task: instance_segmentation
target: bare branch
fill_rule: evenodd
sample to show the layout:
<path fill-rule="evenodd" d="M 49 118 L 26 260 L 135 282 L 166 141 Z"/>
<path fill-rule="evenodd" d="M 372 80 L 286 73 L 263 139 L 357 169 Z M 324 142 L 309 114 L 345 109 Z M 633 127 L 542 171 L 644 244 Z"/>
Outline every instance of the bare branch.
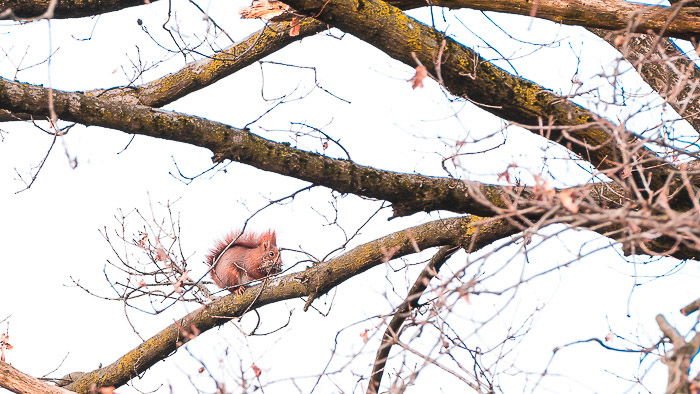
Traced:
<path fill-rule="evenodd" d="M 531 0 L 436 0 L 429 4 L 455 9 L 460 8 L 470 8 L 485 11 L 492 11 L 536 17 L 567 25 L 577 25 L 583 27 L 630 31 L 636 33 L 654 33 L 676 38 L 689 39 L 698 34 L 700 23 L 700 17 L 697 12 L 697 8 L 674 6 L 655 6 L 629 2 L 622 0 L 539 0 L 535 2 Z M 408 0 L 404 1 L 389 2 L 403 9 L 408 5 L 424 6 L 425 2 L 418 0 Z"/>
<path fill-rule="evenodd" d="M 686 316 L 691 314 L 695 312 L 699 309 L 700 309 L 700 298 L 699 298 L 684 307 L 680 310 L 681 313 Z"/>
<path fill-rule="evenodd" d="M 375 360 L 367 390 L 367 394 L 373 394 L 377 393 L 380 386 L 385 366 L 389 356 L 391 348 L 398 340 L 399 330 L 406 318 L 410 316 L 412 310 L 418 307 L 418 300 L 427 287 L 428 283 L 437 273 L 442 266 L 457 249 L 450 246 L 444 246 L 434 255 L 415 281 L 403 303 L 398 307 L 383 335 L 381 344 L 375 357 Z"/>

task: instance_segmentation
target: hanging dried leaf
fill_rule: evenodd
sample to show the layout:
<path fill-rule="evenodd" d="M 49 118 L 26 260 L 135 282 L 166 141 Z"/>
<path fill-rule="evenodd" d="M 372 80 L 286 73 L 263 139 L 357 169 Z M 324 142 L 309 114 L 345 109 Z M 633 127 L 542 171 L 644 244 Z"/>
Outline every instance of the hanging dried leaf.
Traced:
<path fill-rule="evenodd" d="M 613 41 L 615 47 L 621 47 L 624 43 L 626 39 L 624 35 L 620 34 L 615 37 Z"/>
<path fill-rule="evenodd" d="M 160 246 L 156 249 L 156 253 L 155 258 L 157 261 L 167 261 L 169 260 L 169 256 L 167 252 L 162 246 Z"/>
<path fill-rule="evenodd" d="M 257 365 L 253 364 L 252 363 L 251 367 L 257 379 L 258 378 L 261 376 L 262 372 L 262 371 Z"/>
<path fill-rule="evenodd" d="M 549 181 L 543 178 L 539 175 L 535 175 L 535 185 L 533 188 L 533 192 L 537 200 L 542 201 L 550 201 L 556 194 L 556 192 L 549 182 Z"/>
<path fill-rule="evenodd" d="M 192 280 L 189 278 L 187 271 L 173 284 L 174 288 L 174 292 L 180 294 L 184 293 L 185 289 L 183 288 L 183 284 L 187 281 L 188 281 Z"/>
<path fill-rule="evenodd" d="M 246 19 L 259 18 L 269 20 L 286 12 L 291 8 L 280 1 L 272 0 L 256 0 L 248 7 L 244 8 L 239 11 L 241 17 Z"/>
<path fill-rule="evenodd" d="M 574 191 L 571 189 L 562 190 L 559 194 L 559 198 L 563 207 L 572 213 L 578 213 L 579 209 L 579 205 L 574 199 L 573 195 Z"/>
<path fill-rule="evenodd" d="M 96 388 L 98 387 L 92 388 L 90 389 L 90 393 L 93 394 L 116 394 L 114 386 L 104 386 L 106 387 L 102 387 Z"/>
<path fill-rule="evenodd" d="M 360 334 L 360 336 L 365 344 L 366 343 L 367 343 L 369 339 L 368 335 L 369 331 L 370 330 L 366 329 Z"/>
<path fill-rule="evenodd" d="M 415 75 L 408 81 L 412 83 L 412 88 L 415 89 L 418 87 L 423 87 L 423 81 L 426 77 L 428 74 L 427 69 L 424 65 L 420 65 L 416 67 L 415 71 Z"/>
<path fill-rule="evenodd" d="M 146 241 L 148 240 L 148 236 L 147 233 L 139 231 L 140 238 L 136 244 L 137 246 L 145 249 L 146 247 Z"/>
<path fill-rule="evenodd" d="M 300 33 L 300 28 L 301 20 L 298 16 L 294 16 L 290 22 L 290 26 L 289 35 L 292 37 L 298 36 Z"/>
<path fill-rule="evenodd" d="M 4 362 L 6 361 L 5 356 L 5 350 L 12 350 L 13 346 L 9 343 L 9 334 L 5 333 L 1 333 L 3 334 L 0 334 L 0 361 Z"/>

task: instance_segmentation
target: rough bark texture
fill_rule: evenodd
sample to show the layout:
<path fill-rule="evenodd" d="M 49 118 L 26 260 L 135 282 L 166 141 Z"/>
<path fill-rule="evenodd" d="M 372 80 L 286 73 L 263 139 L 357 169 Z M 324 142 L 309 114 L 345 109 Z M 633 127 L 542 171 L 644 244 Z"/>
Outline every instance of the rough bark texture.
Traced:
<path fill-rule="evenodd" d="M 215 160 L 229 159 L 288 176 L 326 186 L 343 193 L 353 193 L 396 203 L 395 212 L 398 216 L 420 211 L 440 209 L 490 215 L 492 211 L 468 195 L 470 190 L 466 183 L 458 180 L 385 171 L 296 149 L 286 144 L 266 140 L 247 131 L 204 119 L 144 106 L 119 104 L 109 100 L 103 100 L 83 94 L 53 91 L 55 112 L 60 119 L 121 130 L 127 132 L 187 143 L 209 149 L 215 153 Z M 5 108 L 20 112 L 27 112 L 37 116 L 48 116 L 48 94 L 45 88 L 10 81 L 0 78 L 0 100 Z M 498 205 L 502 205 L 500 194 L 503 188 L 496 186 L 476 186 L 481 192 Z"/>
<path fill-rule="evenodd" d="M 508 205 L 504 202 L 513 193 L 506 187 L 465 182 L 459 180 L 386 171 L 293 148 L 286 144 L 266 140 L 247 131 L 204 119 L 144 106 L 119 104 L 109 100 L 103 100 L 83 94 L 53 91 L 55 114 L 62 119 L 120 130 L 127 132 L 187 143 L 212 150 L 215 154 L 215 160 L 227 159 L 328 187 L 343 193 L 349 193 L 392 201 L 395 215 L 400 216 L 422 211 L 443 210 L 489 216 L 496 214 L 500 208 L 508 215 Z M 613 184 L 597 184 L 590 191 L 590 196 L 596 201 L 596 205 L 609 207 L 607 212 L 562 222 L 577 227 L 588 228 L 626 243 L 619 227 L 602 225 L 612 217 L 629 214 L 619 187 Z M 48 90 L 42 87 L 14 82 L 0 78 L 0 103 L 10 110 L 48 116 Z M 668 254 L 681 259 L 698 257 L 698 250 L 682 245 L 673 250 L 673 241 L 660 236 L 649 244 L 650 250 Z M 550 203 L 530 210 L 527 214 L 535 217 L 555 204 L 554 200 Z M 531 189 L 522 189 L 519 204 L 527 204 L 532 193 Z M 645 216 L 640 214 L 638 218 L 629 217 L 644 226 Z M 528 205 L 515 205 L 510 209 L 523 208 Z M 659 215 L 653 220 L 664 220 Z"/>
<path fill-rule="evenodd" d="M 689 39 L 700 32 L 700 8 L 694 7 L 671 7 L 646 5 L 620 0 L 461 0 L 436 0 L 430 4 L 452 8 L 469 8 L 487 11 L 491 11 L 530 16 L 545 19 L 564 24 L 612 30 L 622 30 L 639 33 L 653 33 L 676 38 Z M 402 3 L 418 4 L 420 0 L 410 0 Z"/>
<path fill-rule="evenodd" d="M 393 259 L 415 252 L 414 243 L 421 249 L 444 245 L 466 245 L 470 250 L 476 250 L 492 242 L 516 233 L 516 229 L 501 221 L 490 221 L 476 217 L 462 217 L 435 221 L 394 233 L 358 247 L 336 258 L 313 266 L 304 271 L 287 275 L 248 289 L 239 296 L 233 294 L 217 300 L 189 314 L 138 346 L 110 365 L 88 373 L 66 387 L 70 390 L 82 393 L 88 393 L 91 385 L 104 386 L 120 386 L 147 369 L 157 362 L 168 357 L 190 338 L 239 316 L 246 311 L 253 310 L 274 302 L 302 297 L 309 297 L 308 306 L 312 300 L 326 293 L 346 280 L 384 262 L 387 250 L 394 250 Z"/>
<path fill-rule="evenodd" d="M 105 90 L 96 90 L 85 93 L 132 104 L 140 104 L 155 107 L 161 107 L 178 99 L 212 84 L 254 63 L 294 42 L 306 37 L 319 33 L 327 28 L 325 24 L 311 19 L 304 19 L 300 26 L 300 34 L 296 36 L 289 36 L 289 22 L 272 23 L 259 31 L 252 34 L 241 41 L 209 57 L 187 65 L 180 70 L 140 86 Z"/>
<path fill-rule="evenodd" d="M 564 24 L 612 30 L 627 30 L 632 32 L 645 33 L 651 32 L 675 38 L 689 39 L 700 30 L 700 8 L 692 7 L 678 8 L 638 4 L 620 0 L 540 0 L 536 1 L 526 0 L 439 0 L 428 3 L 422 0 L 392 0 L 392 4 L 402 9 L 421 7 L 432 5 L 453 8 L 468 8 L 531 16 L 545 19 Z M 144 0 L 74 0 L 70 1 L 59 1 L 54 13 L 54 18 L 72 18 L 96 15 L 144 4 Z M 0 13 L 9 9 L 19 18 L 30 18 L 40 16 L 48 7 L 51 0 L 0 0 Z"/>
<path fill-rule="evenodd" d="M 619 35 L 609 31 L 600 29 L 590 29 L 590 31 L 602 38 L 618 50 L 633 65 L 640 75 L 676 112 L 690 123 L 696 130 L 700 132 L 700 68 L 690 59 L 670 40 L 649 35 L 625 34 L 625 39 L 620 46 L 614 42 Z"/>
<path fill-rule="evenodd" d="M 700 349 L 700 333 L 696 333 L 688 342 L 674 327 L 670 325 L 663 315 L 660 314 L 656 316 L 656 321 L 665 338 L 669 339 L 672 346 L 671 350 L 666 351 L 662 360 L 668 369 L 667 385 L 666 394 L 695 394 L 697 390 L 691 390 L 689 374 L 691 362 Z"/>
<path fill-rule="evenodd" d="M 76 18 L 101 14 L 120 10 L 126 8 L 145 4 L 144 0 L 59 0 L 55 9 L 53 18 Z M 9 10 L 18 18 L 33 18 L 43 14 L 48 8 L 51 0 L 0 0 L 0 14 Z"/>
<path fill-rule="evenodd" d="M 0 361 L 0 387 L 4 388 L 13 392 L 20 393 L 36 393 L 59 394 L 71 393 L 68 390 L 48 384 L 43 381 L 23 373 L 4 361 Z"/>

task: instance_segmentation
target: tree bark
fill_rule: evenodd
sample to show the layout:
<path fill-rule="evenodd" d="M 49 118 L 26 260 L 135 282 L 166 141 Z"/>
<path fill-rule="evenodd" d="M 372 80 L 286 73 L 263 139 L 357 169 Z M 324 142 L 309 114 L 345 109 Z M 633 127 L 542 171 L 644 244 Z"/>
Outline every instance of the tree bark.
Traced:
<path fill-rule="evenodd" d="M 59 394 L 63 394 L 70 393 L 70 391 L 49 384 L 41 380 L 37 379 L 18 370 L 9 364 L 2 361 L 0 361 L 0 387 L 7 389 L 16 393 L 26 393 L 31 394 L 36 393 Z"/>
<path fill-rule="evenodd" d="M 146 4 L 145 0 L 82 0 L 78 1 L 72 0 L 59 0 L 54 11 L 52 18 L 58 19 L 67 18 L 77 18 L 102 14 L 127 8 Z M 49 7 L 51 0 L 0 0 L 0 14 L 6 13 L 5 18 L 10 18 L 15 17 L 21 19 L 29 19 L 37 17 L 43 14 Z"/>

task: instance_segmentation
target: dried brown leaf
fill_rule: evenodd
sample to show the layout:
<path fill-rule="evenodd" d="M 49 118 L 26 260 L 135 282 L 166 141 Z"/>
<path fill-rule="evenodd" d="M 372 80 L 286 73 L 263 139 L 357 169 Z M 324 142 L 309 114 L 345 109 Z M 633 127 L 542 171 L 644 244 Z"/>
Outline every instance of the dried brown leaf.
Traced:
<path fill-rule="evenodd" d="M 572 213 L 578 213 L 579 209 L 578 202 L 575 201 L 574 196 L 574 190 L 570 189 L 566 189 L 559 192 L 559 198 L 563 207 Z"/>
<path fill-rule="evenodd" d="M 621 34 L 615 37 L 613 41 L 614 46 L 619 48 L 620 47 L 624 44 L 625 40 L 625 36 Z"/>
<path fill-rule="evenodd" d="M 273 0 L 256 0 L 248 7 L 244 8 L 239 11 L 240 16 L 245 19 L 258 18 L 268 20 L 289 11 L 289 6 L 279 1 Z"/>
<path fill-rule="evenodd" d="M 364 343 L 367 343 L 369 339 L 368 337 L 369 329 L 365 329 L 360 335 Z"/>
<path fill-rule="evenodd" d="M 427 69 L 424 65 L 420 65 L 416 67 L 415 71 L 415 75 L 408 81 L 412 83 L 412 88 L 415 89 L 419 87 L 423 87 L 423 80 L 427 77 L 428 73 Z"/>
<path fill-rule="evenodd" d="M 533 191 L 537 200 L 544 201 L 550 201 L 556 195 L 556 191 L 551 185 L 548 180 L 544 179 L 539 175 L 535 175 L 535 186 L 533 187 Z"/>
<path fill-rule="evenodd" d="M 292 37 L 298 36 L 300 33 L 300 28 L 301 20 L 299 17 L 295 16 L 291 19 L 290 26 L 289 35 Z"/>
<path fill-rule="evenodd" d="M 182 274 L 182 276 L 173 284 L 174 288 L 174 291 L 179 294 L 185 293 L 184 292 L 183 284 L 190 279 L 187 272 L 186 272 Z"/>
<path fill-rule="evenodd" d="M 159 246 L 156 250 L 156 254 L 155 259 L 158 261 L 167 261 L 169 260 L 169 256 L 167 252 L 164 248 Z"/>
<path fill-rule="evenodd" d="M 251 367 L 257 379 L 258 378 L 261 376 L 262 372 L 262 371 L 257 365 L 253 364 L 252 363 Z"/>

